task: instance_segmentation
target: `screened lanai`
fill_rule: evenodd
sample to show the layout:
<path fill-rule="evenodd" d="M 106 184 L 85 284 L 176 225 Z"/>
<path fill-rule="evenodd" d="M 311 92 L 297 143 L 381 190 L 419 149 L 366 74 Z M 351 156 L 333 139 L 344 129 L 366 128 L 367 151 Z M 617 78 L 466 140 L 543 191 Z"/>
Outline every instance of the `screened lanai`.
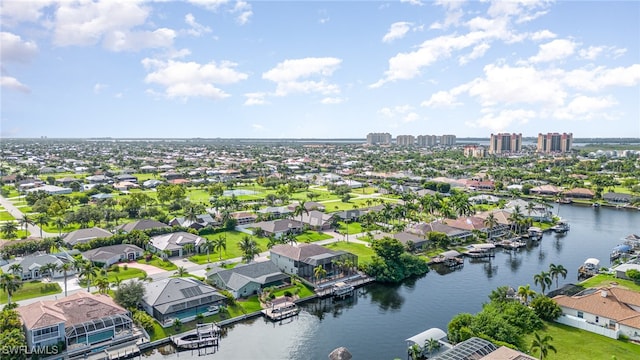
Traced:
<path fill-rule="evenodd" d="M 125 314 L 114 314 L 97 319 L 91 320 L 65 328 L 68 349 L 70 349 L 88 346 L 102 342 L 111 340 L 117 337 L 121 337 L 132 334 L 133 324 L 131 319 Z"/>

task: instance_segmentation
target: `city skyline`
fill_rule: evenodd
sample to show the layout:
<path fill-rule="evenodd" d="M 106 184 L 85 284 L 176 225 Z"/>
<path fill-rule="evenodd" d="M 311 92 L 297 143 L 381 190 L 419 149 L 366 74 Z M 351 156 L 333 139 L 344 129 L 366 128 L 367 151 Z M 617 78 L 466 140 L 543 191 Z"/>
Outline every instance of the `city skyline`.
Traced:
<path fill-rule="evenodd" d="M 49 0 L 27 1 L 6 0 L 1 3 L 1 99 L 0 137 L 100 138 L 364 138 L 367 132 L 386 132 L 402 135 L 441 134 L 486 138 L 492 133 L 521 133 L 534 138 L 540 132 L 572 132 L 575 138 L 600 137 L 640 137 L 640 2 L 431 2 L 416 0 L 380 2 L 252 2 L 219 0 L 74 2 Z"/>

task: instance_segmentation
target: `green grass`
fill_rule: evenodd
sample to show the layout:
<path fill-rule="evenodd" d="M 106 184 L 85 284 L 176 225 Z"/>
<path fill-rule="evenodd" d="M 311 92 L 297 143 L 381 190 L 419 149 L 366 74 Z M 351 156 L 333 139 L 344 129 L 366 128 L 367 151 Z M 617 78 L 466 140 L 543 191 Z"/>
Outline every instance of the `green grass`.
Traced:
<path fill-rule="evenodd" d="M 545 322 L 545 328 L 537 333 L 544 335 L 550 335 L 553 339 L 550 343 L 556 348 L 557 353 L 550 351 L 545 359 L 550 360 L 558 359 L 567 360 L 600 359 L 612 359 L 614 355 L 617 360 L 630 360 L 640 358 L 640 346 L 636 344 L 624 341 L 617 340 L 561 324 Z M 533 333 L 525 336 L 525 343 L 529 346 L 533 338 Z M 539 357 L 539 351 L 534 354 Z"/>
<path fill-rule="evenodd" d="M 21 288 L 12 295 L 12 302 L 39 297 L 47 295 L 57 294 L 63 292 L 58 283 L 54 282 L 49 283 L 45 283 L 38 281 L 32 281 L 30 282 L 25 282 Z M 7 294 L 3 290 L 0 294 L 0 303 L 7 303 Z"/>
<path fill-rule="evenodd" d="M 584 287 L 589 288 L 596 287 L 611 286 L 612 283 L 616 283 L 616 286 L 623 287 L 635 291 L 640 292 L 640 285 L 628 280 L 616 278 L 612 275 L 606 274 L 599 274 L 583 281 L 578 284 Z"/>
<path fill-rule="evenodd" d="M 228 231 L 221 233 L 204 235 L 205 238 L 214 239 L 221 235 L 226 236 L 226 251 L 222 250 L 222 260 L 230 259 L 234 258 L 241 257 L 242 253 L 238 246 L 238 244 L 246 234 L 238 231 Z M 200 264 L 205 264 L 209 263 L 207 260 L 207 253 L 202 254 L 198 254 L 188 257 L 190 261 Z M 267 251 L 268 238 L 252 236 L 252 238 L 257 242 L 261 252 Z M 209 254 L 211 262 L 215 262 L 220 261 L 220 254 L 217 252 Z"/>
<path fill-rule="evenodd" d="M 296 241 L 299 242 L 313 242 L 332 238 L 331 236 L 323 233 L 321 233 L 314 231 L 313 231 L 308 230 L 303 233 L 297 236 L 296 237 Z"/>
<path fill-rule="evenodd" d="M 154 255 L 152 259 L 148 262 L 143 258 L 137 260 L 138 263 L 143 264 L 154 266 L 161 269 L 169 271 L 176 270 L 178 267 L 174 264 L 172 262 L 161 259 Z"/>
<path fill-rule="evenodd" d="M 371 248 L 361 244 L 353 243 L 349 243 L 341 241 L 325 245 L 325 247 L 334 250 L 343 250 L 349 252 L 358 256 L 358 264 L 367 264 L 371 263 L 372 256 L 376 254 Z"/>
<path fill-rule="evenodd" d="M 293 292 L 294 287 L 295 288 L 299 288 L 298 293 L 299 298 L 306 298 L 314 295 L 314 294 L 313 290 L 301 283 L 298 284 L 279 289 L 273 293 L 277 297 L 284 296 L 284 293 L 287 291 Z"/>
<path fill-rule="evenodd" d="M 135 278 L 139 278 L 146 277 L 146 272 L 140 269 L 134 268 L 128 268 L 126 271 L 121 265 L 118 272 L 112 271 L 107 271 L 107 275 L 106 277 L 110 283 L 115 281 L 116 277 L 120 280 L 125 280 Z M 86 280 L 80 280 L 79 283 L 82 287 L 86 286 Z M 105 277 L 98 272 L 98 278 L 103 278 Z M 95 279 L 92 279 L 92 284 L 95 283 Z"/>
<path fill-rule="evenodd" d="M 11 221 L 16 219 L 7 211 L 0 211 L 0 221 Z"/>
<path fill-rule="evenodd" d="M 245 299 L 240 299 L 236 300 L 236 304 L 242 308 L 243 315 L 244 314 L 252 313 L 254 312 L 262 310 L 262 307 L 260 303 L 259 299 L 257 295 L 253 295 Z"/>
<path fill-rule="evenodd" d="M 339 226 L 338 230 L 343 234 L 346 234 L 348 229 L 348 234 L 355 234 L 362 233 L 363 231 L 361 224 L 357 222 L 352 222 L 348 223 L 348 227 L 345 222 L 339 222 Z"/>

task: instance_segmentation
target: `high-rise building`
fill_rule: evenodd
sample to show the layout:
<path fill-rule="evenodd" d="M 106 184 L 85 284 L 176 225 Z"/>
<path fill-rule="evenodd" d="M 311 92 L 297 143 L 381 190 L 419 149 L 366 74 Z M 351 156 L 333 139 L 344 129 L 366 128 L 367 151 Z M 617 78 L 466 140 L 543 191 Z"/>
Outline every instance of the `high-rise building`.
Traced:
<path fill-rule="evenodd" d="M 369 133 L 367 136 L 367 144 L 370 145 L 387 145 L 391 144 L 392 139 L 391 134 L 387 133 Z"/>
<path fill-rule="evenodd" d="M 415 137 L 412 135 L 398 135 L 396 138 L 396 145 L 399 146 L 414 146 L 415 144 Z"/>
<path fill-rule="evenodd" d="M 456 136 L 454 135 L 442 135 L 440 139 L 440 145 L 443 146 L 451 146 L 455 145 L 456 141 Z"/>
<path fill-rule="evenodd" d="M 435 146 L 437 145 L 437 141 L 438 139 L 436 135 L 418 135 L 416 139 L 416 142 L 417 146 L 422 147 L 430 147 Z"/>
<path fill-rule="evenodd" d="M 549 133 L 545 134 L 539 133 L 538 138 L 537 147 L 537 151 L 541 153 L 563 153 L 570 152 L 572 147 L 572 139 L 573 141 L 572 133 L 561 133 L 563 134 L 555 133 Z"/>
<path fill-rule="evenodd" d="M 489 154 L 517 153 L 522 152 L 522 134 L 498 133 L 500 134 L 491 134 L 489 149 Z"/>
<path fill-rule="evenodd" d="M 486 149 L 484 146 L 472 145 L 468 145 L 464 147 L 463 152 L 465 156 L 466 157 L 470 157 L 481 158 L 485 157 L 486 153 Z"/>

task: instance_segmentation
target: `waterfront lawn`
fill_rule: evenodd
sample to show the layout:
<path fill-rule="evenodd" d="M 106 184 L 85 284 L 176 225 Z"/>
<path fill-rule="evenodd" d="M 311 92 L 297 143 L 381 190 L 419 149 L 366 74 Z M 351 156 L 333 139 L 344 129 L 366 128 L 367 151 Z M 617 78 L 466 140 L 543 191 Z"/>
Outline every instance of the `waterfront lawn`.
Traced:
<path fill-rule="evenodd" d="M 633 343 L 621 340 L 617 340 L 561 324 L 545 322 L 545 328 L 537 333 L 544 335 L 549 335 L 554 339 L 550 342 L 557 350 L 557 354 L 550 350 L 544 359 L 551 360 L 557 359 L 568 360 L 581 360 L 586 358 L 593 359 L 612 359 L 614 355 L 617 360 L 632 359 L 636 359 L 640 358 L 640 346 Z M 532 333 L 525 336 L 525 344 L 530 345 L 534 335 Z M 539 352 L 535 352 L 536 356 L 539 356 Z"/>
<path fill-rule="evenodd" d="M 58 294 L 62 292 L 60 285 L 56 282 L 45 283 L 38 280 L 28 282 L 24 282 L 21 288 L 15 292 L 12 296 L 12 302 L 39 297 L 47 295 Z M 7 303 L 7 294 L 3 290 L 0 294 L 0 304 Z"/>
<path fill-rule="evenodd" d="M 284 296 L 285 291 L 289 291 L 293 293 L 293 289 L 297 288 L 298 289 L 298 293 L 297 294 L 300 299 L 306 298 L 314 295 L 314 291 L 303 283 L 298 283 L 298 284 L 279 289 L 273 293 L 276 297 L 279 297 Z"/>
<path fill-rule="evenodd" d="M 239 243 L 244 236 L 248 235 L 238 231 L 227 231 L 214 234 L 209 234 L 202 236 L 208 239 L 216 239 L 221 235 L 226 237 L 226 250 L 222 250 L 222 260 L 242 257 L 242 253 L 238 246 Z M 207 260 L 207 253 L 192 255 L 189 260 L 201 265 L 209 263 Z M 266 251 L 267 249 L 268 239 L 263 237 L 251 236 L 251 238 L 257 242 L 260 251 Z M 219 252 L 211 252 L 210 255 L 211 262 L 215 262 L 220 261 L 220 256 Z"/>
<path fill-rule="evenodd" d="M 137 260 L 137 263 L 149 265 L 154 266 L 161 269 L 169 271 L 176 270 L 178 267 L 170 261 L 162 259 L 161 259 L 155 255 L 153 255 L 152 259 L 148 262 L 143 258 Z"/>
<path fill-rule="evenodd" d="M 7 211 L 0 211 L 0 221 L 11 221 L 16 219 Z"/>
<path fill-rule="evenodd" d="M 303 233 L 297 236 L 296 237 L 296 241 L 299 242 L 313 242 L 332 238 L 332 236 L 322 233 L 315 231 L 308 230 Z"/>
<path fill-rule="evenodd" d="M 640 285 L 630 280 L 627 280 L 614 277 L 614 275 L 606 274 L 599 274 L 594 276 L 579 283 L 579 285 L 585 288 L 593 288 L 616 285 L 616 286 L 626 288 L 635 291 L 640 292 Z"/>
<path fill-rule="evenodd" d="M 349 252 L 358 256 L 358 264 L 361 265 L 370 264 L 375 253 L 371 248 L 359 243 L 351 243 L 340 241 L 325 245 L 325 247 L 335 251 L 342 250 Z"/>

